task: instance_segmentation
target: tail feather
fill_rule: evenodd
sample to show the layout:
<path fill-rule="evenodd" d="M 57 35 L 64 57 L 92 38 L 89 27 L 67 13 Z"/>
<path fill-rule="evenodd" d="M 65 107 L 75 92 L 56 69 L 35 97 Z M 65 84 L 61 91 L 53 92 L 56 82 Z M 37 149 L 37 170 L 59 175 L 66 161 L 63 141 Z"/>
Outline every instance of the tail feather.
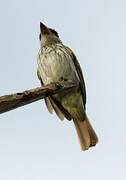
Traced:
<path fill-rule="evenodd" d="M 97 136 L 90 123 L 86 115 L 85 118 L 83 121 L 79 119 L 73 119 L 75 126 L 78 136 L 80 144 L 82 150 L 86 150 L 90 148 L 88 147 L 95 146 L 97 144 L 98 140 Z"/>
<path fill-rule="evenodd" d="M 86 116 L 86 121 L 88 129 L 90 136 L 90 146 L 95 146 L 98 142 L 98 138 L 90 122 Z"/>

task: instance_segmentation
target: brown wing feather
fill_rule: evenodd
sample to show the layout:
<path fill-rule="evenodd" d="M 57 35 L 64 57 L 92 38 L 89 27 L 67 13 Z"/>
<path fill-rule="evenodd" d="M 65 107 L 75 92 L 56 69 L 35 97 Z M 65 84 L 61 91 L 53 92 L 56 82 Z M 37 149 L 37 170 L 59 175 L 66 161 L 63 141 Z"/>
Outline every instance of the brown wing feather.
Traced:
<path fill-rule="evenodd" d="M 45 103 L 49 112 L 52 113 L 53 113 L 54 107 L 53 109 L 52 103 L 51 103 L 49 98 L 48 97 L 44 99 L 45 101 Z M 38 70 L 37 69 L 37 73 L 38 79 L 40 80 L 42 87 L 44 84 Z"/>
<path fill-rule="evenodd" d="M 68 120 L 71 120 L 72 118 L 70 114 L 68 112 L 61 104 L 54 96 L 50 96 L 46 98 L 45 99 L 45 103 L 49 112 L 52 113 L 53 111 L 54 110 L 58 117 L 62 120 L 63 120 L 65 116 Z M 39 71 L 37 71 L 37 75 L 40 81 L 42 86 L 44 85 L 44 84 L 41 77 L 39 73 Z"/>
<path fill-rule="evenodd" d="M 84 108 L 87 108 L 85 107 L 86 103 L 86 89 L 84 80 L 82 71 L 79 63 L 75 55 L 71 49 L 67 47 L 66 47 L 69 52 L 71 55 L 73 61 L 78 75 L 80 80 L 80 88 L 82 95 L 83 100 Z"/>
<path fill-rule="evenodd" d="M 45 101 L 45 103 L 49 112 L 52 114 L 54 109 L 51 102 L 50 101 L 49 97 L 48 97 L 44 99 Z"/>

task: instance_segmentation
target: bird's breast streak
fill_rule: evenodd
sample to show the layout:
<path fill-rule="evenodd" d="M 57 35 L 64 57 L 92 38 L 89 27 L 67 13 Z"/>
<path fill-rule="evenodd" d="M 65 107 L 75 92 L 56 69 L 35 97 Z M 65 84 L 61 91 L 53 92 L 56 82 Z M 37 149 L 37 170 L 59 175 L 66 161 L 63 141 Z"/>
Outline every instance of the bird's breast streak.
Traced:
<path fill-rule="evenodd" d="M 68 79 L 72 80 L 75 79 L 75 73 L 71 67 L 70 61 L 71 61 L 70 57 L 63 53 L 59 51 L 58 52 L 54 51 L 49 52 L 51 53 L 45 54 L 41 54 L 38 59 L 38 69 L 42 78 L 43 82 L 46 84 L 48 84 L 52 82 L 58 82 L 60 78 L 64 78 L 70 80 Z"/>

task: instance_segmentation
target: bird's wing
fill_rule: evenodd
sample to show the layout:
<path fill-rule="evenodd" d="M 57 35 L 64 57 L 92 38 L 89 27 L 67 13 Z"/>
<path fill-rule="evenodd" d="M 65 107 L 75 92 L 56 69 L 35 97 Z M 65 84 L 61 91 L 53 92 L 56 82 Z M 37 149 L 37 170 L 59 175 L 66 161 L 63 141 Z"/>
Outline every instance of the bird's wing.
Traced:
<path fill-rule="evenodd" d="M 80 88 L 82 95 L 84 107 L 85 109 L 86 107 L 85 108 L 86 104 L 86 89 L 84 80 L 82 71 L 79 63 L 75 55 L 71 49 L 67 47 L 66 46 L 67 50 L 68 52 L 69 50 L 69 53 L 71 56 L 76 70 L 80 81 L 79 84 L 80 82 Z"/>
<path fill-rule="evenodd" d="M 72 119 L 71 116 L 67 111 L 55 97 L 56 96 L 50 96 L 45 98 L 45 103 L 49 112 L 52 113 L 53 113 L 53 109 L 54 110 L 58 117 L 62 120 L 63 120 L 65 116 L 68 120 L 71 120 Z M 42 86 L 44 85 L 43 80 L 42 82 L 41 74 L 40 76 L 39 71 L 37 71 L 37 75 L 40 81 Z"/>
<path fill-rule="evenodd" d="M 52 113 L 53 113 L 53 107 L 48 97 L 45 98 L 45 103 L 49 112 Z M 38 70 L 37 69 L 37 73 L 38 79 L 40 80 L 42 87 L 44 84 Z"/>

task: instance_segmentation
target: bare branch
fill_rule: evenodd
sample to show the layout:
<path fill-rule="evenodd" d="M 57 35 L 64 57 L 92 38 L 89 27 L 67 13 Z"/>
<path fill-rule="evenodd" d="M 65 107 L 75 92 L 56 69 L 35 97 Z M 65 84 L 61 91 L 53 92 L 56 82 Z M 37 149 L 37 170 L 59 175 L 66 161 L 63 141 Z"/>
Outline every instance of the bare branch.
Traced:
<path fill-rule="evenodd" d="M 17 108 L 28 104 L 39 100 L 49 96 L 55 94 L 59 93 L 63 91 L 68 91 L 72 89 L 73 88 L 77 88 L 78 86 L 78 85 L 74 83 L 62 82 L 63 83 L 59 82 L 61 83 L 54 83 L 56 84 L 51 83 L 51 84 L 45 86 L 32 89 L 24 91 L 24 92 L 17 93 L 9 95 L 1 96 L 0 99 L 0 114 Z"/>

